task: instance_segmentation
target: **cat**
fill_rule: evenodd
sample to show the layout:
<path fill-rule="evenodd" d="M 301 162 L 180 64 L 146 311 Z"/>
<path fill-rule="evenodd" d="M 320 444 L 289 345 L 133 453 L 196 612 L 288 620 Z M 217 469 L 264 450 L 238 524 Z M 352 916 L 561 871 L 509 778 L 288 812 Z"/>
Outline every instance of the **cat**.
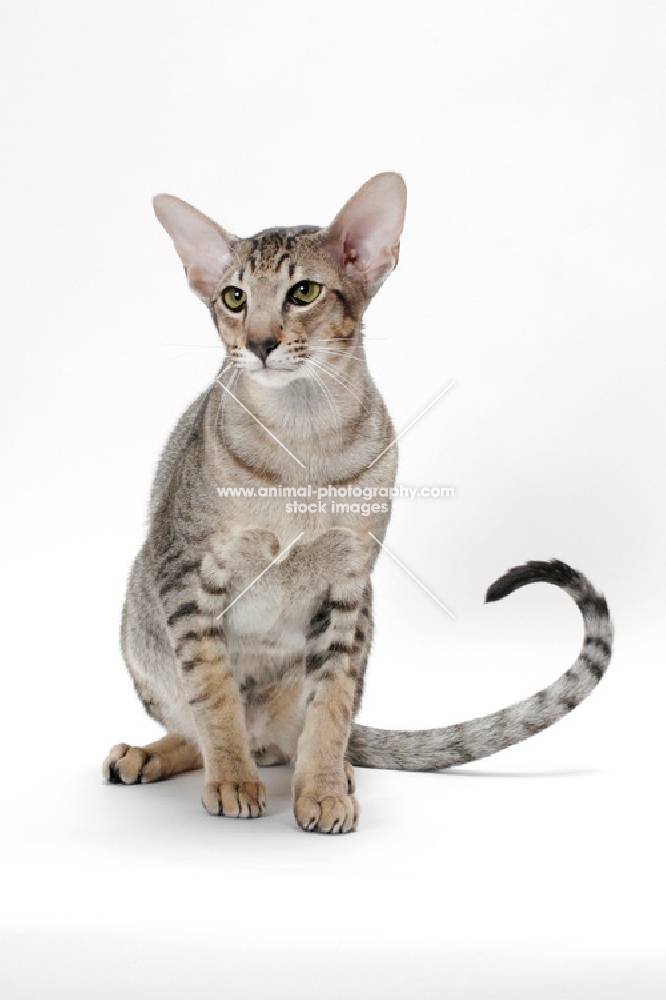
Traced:
<path fill-rule="evenodd" d="M 382 173 L 365 182 L 328 226 L 268 229 L 251 238 L 236 238 L 180 198 L 162 194 L 153 199 L 156 216 L 172 239 L 192 290 L 205 302 L 226 350 L 225 362 L 213 384 L 184 413 L 164 448 L 151 493 L 149 534 L 132 567 L 122 617 L 121 642 L 124 658 L 146 711 L 166 729 L 166 735 L 147 746 L 115 745 L 102 765 L 106 781 L 128 784 L 152 781 L 204 766 L 203 806 L 212 815 L 258 817 L 266 810 L 266 794 L 257 765 L 293 763 L 293 808 L 302 830 L 338 834 L 356 830 L 359 812 L 352 765 L 419 770 L 445 769 L 487 756 L 545 729 L 578 705 L 603 677 L 611 655 L 612 627 L 606 602 L 583 576 L 560 561 L 530 562 L 511 570 L 489 588 L 486 600 L 496 601 L 528 583 L 545 580 L 565 590 L 579 606 L 585 624 L 584 646 L 572 667 L 544 691 L 493 714 L 442 729 L 407 732 L 379 730 L 356 724 L 373 629 L 371 574 L 389 523 L 390 501 L 373 504 L 368 513 L 323 510 L 314 503 L 286 504 L 278 486 L 346 485 L 387 490 L 396 481 L 395 433 L 384 403 L 366 367 L 360 321 L 369 302 L 397 263 L 406 204 L 406 187 L 400 174 Z"/>

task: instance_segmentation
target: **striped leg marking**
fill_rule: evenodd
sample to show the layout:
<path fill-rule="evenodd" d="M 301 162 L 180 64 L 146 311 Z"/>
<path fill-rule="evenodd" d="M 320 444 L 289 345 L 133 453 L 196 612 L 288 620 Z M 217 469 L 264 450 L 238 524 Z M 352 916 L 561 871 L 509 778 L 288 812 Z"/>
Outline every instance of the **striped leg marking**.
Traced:
<path fill-rule="evenodd" d="M 311 621 L 306 656 L 306 697 L 307 705 L 305 723 L 298 745 L 294 785 L 294 809 L 297 822 L 303 830 L 327 833 L 346 833 L 356 829 L 359 815 L 359 805 L 352 793 L 354 789 L 353 769 L 345 757 L 357 695 L 360 669 L 356 641 L 367 581 L 360 575 L 343 586 L 332 589 Z"/>
<path fill-rule="evenodd" d="M 237 684 L 229 667 L 223 626 L 216 623 L 209 612 L 202 611 L 197 602 L 192 600 L 181 605 L 172 612 L 168 619 L 174 650 L 179 662 L 181 683 L 197 729 L 205 767 L 205 783 L 202 795 L 202 805 L 212 815 L 252 818 L 262 815 L 266 806 L 266 792 L 249 749 L 242 704 Z"/>

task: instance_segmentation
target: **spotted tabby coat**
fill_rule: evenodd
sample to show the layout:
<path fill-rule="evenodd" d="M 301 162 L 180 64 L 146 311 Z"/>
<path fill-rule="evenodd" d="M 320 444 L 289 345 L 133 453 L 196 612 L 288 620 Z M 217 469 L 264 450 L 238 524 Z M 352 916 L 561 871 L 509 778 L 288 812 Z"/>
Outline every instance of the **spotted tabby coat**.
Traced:
<path fill-rule="evenodd" d="M 106 780 L 124 783 L 149 782 L 192 768 L 205 767 L 203 806 L 214 815 L 253 817 L 265 812 L 265 790 L 256 765 L 293 762 L 294 815 L 302 829 L 341 833 L 355 829 L 358 817 L 352 765 L 426 770 L 448 767 L 486 756 L 544 729 L 572 709 L 591 691 L 606 670 L 611 648 L 611 627 L 606 603 L 582 576 L 561 563 L 531 563 L 510 571 L 488 591 L 492 601 L 531 581 L 548 581 L 565 589 L 578 604 L 585 622 L 584 648 L 573 666 L 549 688 L 498 713 L 441 730 L 400 733 L 355 725 L 372 634 L 371 574 L 377 555 L 388 525 L 391 504 L 379 504 L 369 513 L 289 512 L 284 499 L 261 496 L 267 487 L 317 485 L 387 487 L 395 483 L 396 455 L 390 418 L 365 364 L 360 321 L 368 303 L 397 261 L 406 197 L 403 179 L 391 173 L 374 176 L 345 206 L 329 228 L 272 229 L 249 239 L 237 239 L 181 200 L 162 194 L 154 201 L 157 217 L 172 238 L 192 288 L 206 302 L 228 355 L 217 381 L 183 414 L 162 455 L 151 496 L 149 534 L 133 566 L 122 618 L 122 650 L 138 693 L 150 715 L 166 728 L 166 736 L 145 748 L 118 744 L 103 763 Z M 244 487 L 246 496 L 219 496 L 218 487 Z"/>

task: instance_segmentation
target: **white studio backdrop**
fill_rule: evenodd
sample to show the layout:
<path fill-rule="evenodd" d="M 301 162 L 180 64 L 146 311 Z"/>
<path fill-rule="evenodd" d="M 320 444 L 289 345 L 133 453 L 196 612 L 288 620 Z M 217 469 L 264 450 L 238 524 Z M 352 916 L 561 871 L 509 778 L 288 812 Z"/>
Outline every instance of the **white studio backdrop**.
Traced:
<path fill-rule="evenodd" d="M 155 738 L 123 668 L 116 638 L 126 576 L 145 529 L 147 497 L 157 456 L 178 415 L 214 376 L 222 356 L 206 311 L 189 292 L 171 244 L 154 218 L 149 199 L 160 190 L 175 193 L 242 236 L 273 225 L 326 224 L 361 183 L 382 170 L 399 170 L 408 184 L 408 211 L 399 264 L 365 318 L 370 368 L 401 431 L 454 379 L 456 384 L 401 438 L 399 483 L 454 487 L 451 499 L 396 502 L 386 545 L 456 616 L 455 623 L 386 556 L 375 576 L 377 633 L 361 721 L 400 728 L 440 725 L 495 709 L 548 683 L 575 657 L 582 630 L 574 607 L 551 588 L 535 588 L 484 608 L 485 588 L 506 569 L 527 559 L 559 557 L 585 572 L 608 598 L 617 626 L 617 654 L 599 691 L 567 721 L 486 765 L 487 773 L 535 774 L 532 785 L 437 783 L 436 776 L 363 775 L 364 813 L 352 854 L 304 844 L 289 816 L 287 776 L 272 775 L 281 824 L 226 831 L 225 862 L 251 874 L 256 844 L 267 854 L 258 869 L 281 899 L 290 864 L 328 885 L 358 867 L 373 884 L 375 927 L 399 940 L 405 910 L 423 902 L 408 873 L 452 896 L 470 931 L 446 929 L 460 951 L 449 969 L 452 996 L 477 996 L 464 956 L 507 945 L 496 983 L 522 996 L 512 973 L 528 935 L 516 896 L 496 940 L 489 918 L 475 937 L 473 900 L 489 886 L 512 896 L 501 856 L 481 860 L 499 831 L 493 822 L 472 849 L 447 806 L 526 816 L 536 803 L 549 817 L 538 842 L 510 859 L 543 863 L 583 813 L 583 841 L 611 839 L 602 860 L 618 856 L 619 898 L 643 914 L 634 939 L 621 921 L 605 926 L 603 867 L 594 876 L 595 905 L 578 906 L 577 942 L 585 937 L 583 915 L 604 928 L 590 953 L 620 955 L 632 982 L 654 983 L 650 898 L 637 896 L 629 865 L 638 864 L 646 883 L 664 885 L 655 815 L 642 813 L 661 760 L 663 520 L 666 7 L 652 2 L 356 3 L 49 3 L 28 1 L 5 12 L 1 40 L 2 365 L 5 634 L 4 730 L 11 760 L 6 772 L 7 852 L 15 861 L 0 925 L 9 934 L 13 996 L 59 996 L 60 987 L 23 976 L 31 949 L 42 947 L 62 973 L 54 922 L 66 921 L 68 948 L 88 950 L 86 972 L 71 972 L 63 995 L 89 996 L 108 932 L 122 954 L 123 932 L 108 922 L 131 907 L 120 870 L 140 871 L 130 830 L 161 844 L 148 875 L 153 900 L 162 900 L 157 862 L 175 863 L 174 894 L 187 896 L 189 842 L 207 859 L 216 857 L 216 824 L 200 827 L 197 775 L 122 800 L 98 784 L 99 763 L 112 742 Z M 541 937 L 532 943 L 559 994 L 549 940 L 561 942 L 564 969 L 583 960 L 559 930 L 572 903 L 554 889 L 538 910 Z M 542 773 L 600 774 L 599 804 L 593 786 L 538 783 Z M 398 915 L 388 928 L 381 901 L 396 850 Z M 440 875 L 436 859 L 452 837 L 464 860 L 457 875 Z M 151 939 L 133 987 L 145 997 L 149 963 L 159 964 L 159 941 Z M 413 946 L 435 977 L 437 925 Z M 215 949 L 208 931 L 184 935 L 194 958 Z M 613 775 L 623 773 L 624 809 L 615 817 Z M 577 996 L 615 995 L 598 978 Z M 424 788 L 445 828 L 431 821 L 419 798 Z M 381 938 L 366 927 L 364 940 L 372 953 Z M 29 871 L 46 888 L 25 893 Z M 133 997 L 127 980 L 107 987 Z"/>

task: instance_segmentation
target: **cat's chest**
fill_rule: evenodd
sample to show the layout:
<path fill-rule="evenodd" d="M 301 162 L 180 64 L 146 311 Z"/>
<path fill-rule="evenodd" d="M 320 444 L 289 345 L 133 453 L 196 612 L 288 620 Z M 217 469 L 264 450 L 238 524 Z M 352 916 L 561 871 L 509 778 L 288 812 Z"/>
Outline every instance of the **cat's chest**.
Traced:
<path fill-rule="evenodd" d="M 369 576 L 376 544 L 367 531 L 354 530 L 336 525 L 313 535 L 312 530 L 297 523 L 292 526 L 291 537 L 280 537 L 269 528 L 250 528 L 222 532 L 212 539 L 211 550 L 202 562 L 203 581 L 208 588 L 219 592 L 219 621 L 224 627 L 230 650 L 243 650 L 244 657 L 251 649 L 262 656 L 272 650 L 277 654 L 295 657 L 304 654 L 310 623 L 326 594 L 352 580 L 360 580 Z"/>
<path fill-rule="evenodd" d="M 202 560 L 203 584 L 217 594 L 215 602 L 219 609 L 218 621 L 223 625 L 230 650 L 264 652 L 272 649 L 276 652 L 295 654 L 304 650 L 308 616 L 311 606 L 325 586 L 321 573 L 316 571 L 315 547 L 311 545 L 295 547 L 300 540 L 298 531 L 286 541 L 270 528 L 258 527 L 222 531 L 211 540 L 210 552 Z"/>
<path fill-rule="evenodd" d="M 230 588 L 227 605 L 219 619 L 224 628 L 230 664 L 242 690 L 245 681 L 264 686 L 277 682 L 284 683 L 290 677 L 301 676 L 304 670 L 309 625 L 326 592 L 326 583 L 321 577 L 303 570 L 298 576 L 290 566 L 269 561 L 264 569 L 257 572 L 258 563 L 249 561 L 245 566 L 242 562 L 236 568 L 236 583 Z"/>

